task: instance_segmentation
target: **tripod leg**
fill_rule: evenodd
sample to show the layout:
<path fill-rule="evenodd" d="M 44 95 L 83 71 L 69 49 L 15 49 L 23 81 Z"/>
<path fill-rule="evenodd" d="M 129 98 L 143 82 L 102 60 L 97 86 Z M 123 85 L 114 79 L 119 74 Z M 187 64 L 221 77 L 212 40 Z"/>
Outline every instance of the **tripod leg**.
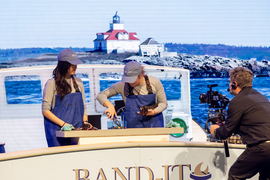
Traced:
<path fill-rule="evenodd" d="M 230 157 L 228 145 L 227 140 L 224 141 L 224 146 L 226 157 Z"/>

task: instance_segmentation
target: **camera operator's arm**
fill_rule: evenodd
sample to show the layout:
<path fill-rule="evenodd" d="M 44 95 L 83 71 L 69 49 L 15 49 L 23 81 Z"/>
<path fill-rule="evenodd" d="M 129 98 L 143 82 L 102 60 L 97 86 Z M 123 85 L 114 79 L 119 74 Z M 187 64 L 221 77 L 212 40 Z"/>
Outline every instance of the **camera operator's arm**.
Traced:
<path fill-rule="evenodd" d="M 229 105 L 228 110 L 228 115 L 225 121 L 225 124 L 219 128 L 216 129 L 216 133 L 214 133 L 216 138 L 219 139 L 225 139 L 231 136 L 239 127 L 241 122 L 241 118 L 243 114 L 243 112 L 242 107 L 245 105 L 238 103 L 240 102 L 234 101 L 232 100 Z"/>

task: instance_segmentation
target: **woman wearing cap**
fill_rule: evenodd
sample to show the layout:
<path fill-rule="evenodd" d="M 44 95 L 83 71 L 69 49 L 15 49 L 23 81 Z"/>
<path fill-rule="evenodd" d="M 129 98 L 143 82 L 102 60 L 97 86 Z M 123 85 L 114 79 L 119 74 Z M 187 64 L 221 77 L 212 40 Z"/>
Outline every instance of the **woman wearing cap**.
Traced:
<path fill-rule="evenodd" d="M 114 116 L 117 116 L 115 109 L 112 103 L 107 99 L 116 95 L 121 94 L 123 99 L 125 103 L 125 109 L 123 113 L 124 120 L 126 124 L 127 128 L 132 128 L 155 127 L 164 127 L 162 111 L 167 108 L 167 101 L 163 86 L 160 81 L 160 80 L 154 77 L 144 75 L 144 69 L 139 63 L 135 61 L 131 61 L 125 65 L 124 70 L 124 74 L 122 78 L 122 81 L 115 84 L 103 91 L 98 94 L 97 99 L 102 105 L 108 108 L 105 112 L 109 118 L 113 119 Z M 153 103 L 157 103 L 157 107 L 153 109 L 149 109 L 146 116 L 142 116 L 139 112 L 141 107 L 153 104 Z"/>
<path fill-rule="evenodd" d="M 76 129 L 80 127 L 84 124 L 89 124 L 87 121 L 87 113 L 84 99 L 85 99 L 84 87 L 82 80 L 73 76 L 77 68 L 77 65 L 83 63 L 83 62 L 79 60 L 76 54 L 73 50 L 69 49 L 63 49 L 58 55 L 58 63 L 56 67 L 53 72 L 53 78 L 49 79 L 46 84 L 43 92 L 42 109 L 42 113 L 44 117 L 44 123 L 47 142 L 49 147 L 64 145 L 70 145 L 70 139 L 56 137 L 56 131 L 58 131 L 63 127 L 67 125 L 72 125 L 72 129 Z"/>

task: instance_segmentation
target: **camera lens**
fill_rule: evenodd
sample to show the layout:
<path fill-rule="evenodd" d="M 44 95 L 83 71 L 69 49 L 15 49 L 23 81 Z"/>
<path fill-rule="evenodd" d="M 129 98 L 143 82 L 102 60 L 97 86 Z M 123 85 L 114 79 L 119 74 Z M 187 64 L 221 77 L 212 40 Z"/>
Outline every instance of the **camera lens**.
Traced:
<path fill-rule="evenodd" d="M 200 103 L 206 103 L 208 99 L 207 95 L 205 93 L 201 93 L 199 97 Z"/>

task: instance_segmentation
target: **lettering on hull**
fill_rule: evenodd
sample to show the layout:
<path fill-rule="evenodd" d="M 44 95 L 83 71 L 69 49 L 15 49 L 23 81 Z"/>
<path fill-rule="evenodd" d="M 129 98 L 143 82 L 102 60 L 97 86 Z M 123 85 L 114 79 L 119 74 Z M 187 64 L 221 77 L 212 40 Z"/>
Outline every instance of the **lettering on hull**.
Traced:
<path fill-rule="evenodd" d="M 192 173 L 191 168 L 191 164 L 171 165 L 163 165 L 162 167 L 164 172 L 164 176 L 162 177 L 155 177 L 155 174 L 150 167 L 144 166 L 124 167 L 126 168 L 121 170 L 117 167 L 111 167 L 114 172 L 114 178 L 109 177 L 106 175 L 110 174 L 111 176 L 111 172 L 104 172 L 103 168 L 100 168 L 98 172 L 91 172 L 93 174 L 96 173 L 96 180 L 109 180 L 113 179 L 115 180 L 119 179 L 124 180 L 131 180 L 131 176 L 129 175 L 134 174 L 135 178 L 137 180 L 149 179 L 150 180 L 173 180 L 171 179 L 170 178 L 170 173 L 173 172 L 178 171 L 179 179 L 180 180 L 185 180 L 184 177 L 184 171 L 186 174 L 186 170 L 190 171 L 190 179 L 195 180 L 206 180 L 211 179 L 212 176 L 208 168 L 208 165 L 204 171 L 201 171 L 201 165 L 204 163 L 202 162 L 197 165 Z M 88 169 L 72 169 L 75 173 L 75 180 L 90 180 L 89 176 L 90 172 Z M 142 177 L 141 173 L 142 171 L 146 172 L 148 173 L 146 173 L 148 177 Z M 134 178 L 134 177 L 132 177 L 133 180 Z"/>

